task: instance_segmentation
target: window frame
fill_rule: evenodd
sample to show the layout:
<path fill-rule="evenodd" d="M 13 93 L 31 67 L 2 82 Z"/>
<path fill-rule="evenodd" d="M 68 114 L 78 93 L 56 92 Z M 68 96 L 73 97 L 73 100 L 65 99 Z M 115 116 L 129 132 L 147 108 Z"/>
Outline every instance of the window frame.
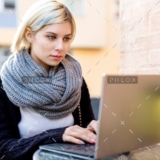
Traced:
<path fill-rule="evenodd" d="M 1 0 L 0 11 L 1 12 L 8 12 L 10 10 L 15 11 L 16 7 L 16 0 L 3 0 L 2 2 Z"/>

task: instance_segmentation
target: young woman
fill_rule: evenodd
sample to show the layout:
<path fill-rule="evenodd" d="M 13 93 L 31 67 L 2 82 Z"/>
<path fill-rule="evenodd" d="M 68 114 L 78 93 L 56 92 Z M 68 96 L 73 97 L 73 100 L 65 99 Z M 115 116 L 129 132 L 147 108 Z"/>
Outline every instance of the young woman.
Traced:
<path fill-rule="evenodd" d="M 78 144 L 91 143 L 95 143 L 96 137 L 95 133 L 97 128 L 97 121 L 95 121 L 91 106 L 89 94 L 86 83 L 82 76 L 81 67 L 78 61 L 69 54 L 68 53 L 70 46 L 75 34 L 75 22 L 72 15 L 64 5 L 54 0 L 42 0 L 35 3 L 26 13 L 15 35 L 11 48 L 12 53 L 2 67 L 0 75 L 0 159 L 4 159 L 8 160 L 13 159 L 19 160 L 32 159 L 33 153 L 37 150 L 40 145 L 58 142 L 70 142 Z"/>

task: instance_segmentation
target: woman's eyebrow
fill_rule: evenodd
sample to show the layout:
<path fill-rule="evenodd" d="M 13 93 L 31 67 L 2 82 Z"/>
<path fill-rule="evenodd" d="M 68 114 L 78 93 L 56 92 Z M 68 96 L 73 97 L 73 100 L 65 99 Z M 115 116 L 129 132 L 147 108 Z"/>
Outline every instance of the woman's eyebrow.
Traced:
<path fill-rule="evenodd" d="M 52 32 L 45 32 L 48 33 L 52 34 L 57 35 L 56 33 Z M 64 36 L 71 36 L 73 34 L 67 34 Z"/>

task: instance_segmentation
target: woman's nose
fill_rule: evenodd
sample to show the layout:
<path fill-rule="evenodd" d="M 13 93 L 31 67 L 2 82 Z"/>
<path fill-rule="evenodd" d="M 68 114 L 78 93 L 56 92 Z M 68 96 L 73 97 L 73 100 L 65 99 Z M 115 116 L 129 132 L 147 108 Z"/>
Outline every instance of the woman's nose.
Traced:
<path fill-rule="evenodd" d="M 61 40 L 57 41 L 57 42 L 55 46 L 55 50 L 63 50 L 63 42 L 64 41 Z"/>

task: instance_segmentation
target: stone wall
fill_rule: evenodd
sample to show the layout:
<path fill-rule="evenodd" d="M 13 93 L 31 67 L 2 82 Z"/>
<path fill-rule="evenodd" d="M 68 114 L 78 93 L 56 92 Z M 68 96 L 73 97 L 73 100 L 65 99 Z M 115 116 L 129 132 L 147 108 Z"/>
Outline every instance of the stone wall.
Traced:
<path fill-rule="evenodd" d="M 158 0 L 121 0 L 120 3 L 120 15 L 121 33 L 120 48 L 121 56 L 120 73 L 123 74 L 160 74 L 160 1 Z"/>

